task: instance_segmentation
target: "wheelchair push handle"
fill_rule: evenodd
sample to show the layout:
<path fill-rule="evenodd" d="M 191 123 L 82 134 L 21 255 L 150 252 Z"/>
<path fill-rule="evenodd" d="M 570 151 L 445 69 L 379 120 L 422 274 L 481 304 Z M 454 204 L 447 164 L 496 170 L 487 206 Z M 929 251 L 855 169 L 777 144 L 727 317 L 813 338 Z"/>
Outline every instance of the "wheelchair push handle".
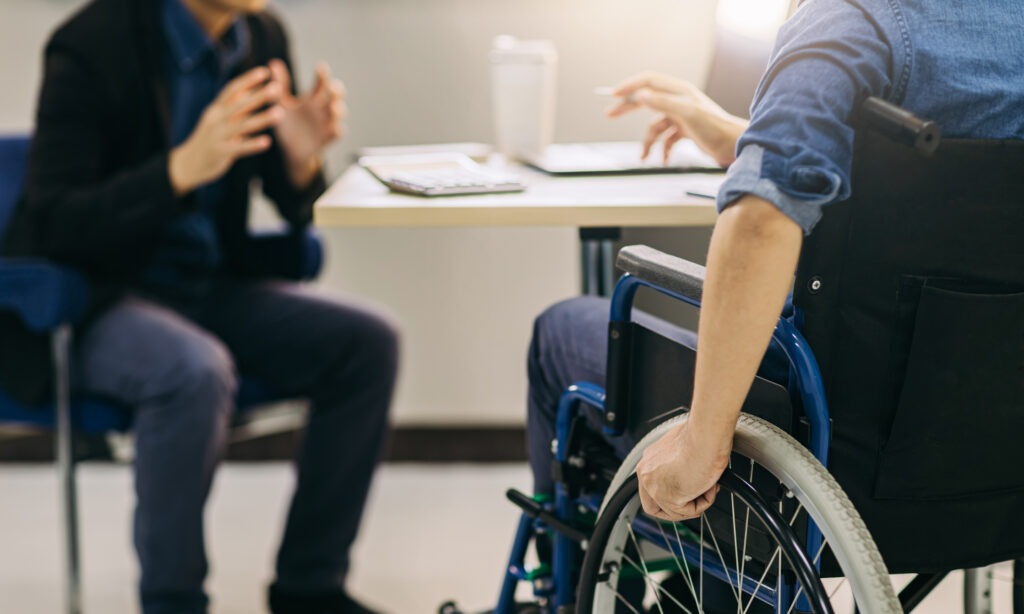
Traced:
<path fill-rule="evenodd" d="M 869 97 L 861 104 L 859 116 L 862 123 L 899 143 L 916 149 L 926 155 L 931 155 L 937 148 L 941 139 L 941 128 L 936 122 L 922 119 L 898 106 L 877 97 Z"/>

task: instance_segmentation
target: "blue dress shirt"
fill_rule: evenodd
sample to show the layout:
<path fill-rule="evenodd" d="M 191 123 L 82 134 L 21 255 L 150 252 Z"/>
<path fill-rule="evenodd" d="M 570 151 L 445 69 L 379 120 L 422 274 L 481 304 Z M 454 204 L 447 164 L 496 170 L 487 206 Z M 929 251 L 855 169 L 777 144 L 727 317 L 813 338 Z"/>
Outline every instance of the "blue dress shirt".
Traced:
<path fill-rule="evenodd" d="M 172 145 L 177 146 L 187 139 L 196 126 L 202 113 L 215 98 L 250 51 L 250 35 L 245 20 L 237 19 L 219 41 L 212 40 L 180 0 L 163 0 L 161 12 L 166 43 L 164 62 L 171 128 Z M 159 295 L 175 299 L 189 299 L 202 293 L 218 270 L 222 260 L 217 228 L 217 209 L 223 190 L 222 179 L 196 189 L 194 194 L 195 208 L 186 213 L 168 229 L 163 242 L 143 277 L 143 287 Z"/>
<path fill-rule="evenodd" d="M 720 211 L 746 194 L 754 194 L 774 204 L 808 233 L 821 217 L 823 206 L 849 197 L 854 134 L 851 117 L 866 96 L 879 96 L 941 125 L 945 136 L 983 138 L 1024 138 L 1024 4 L 1018 0 L 937 1 L 933 0 L 811 0 L 804 2 L 780 32 L 769 66 L 757 90 L 751 113 L 751 124 L 737 144 L 738 157 L 719 193 L 718 207 Z"/>

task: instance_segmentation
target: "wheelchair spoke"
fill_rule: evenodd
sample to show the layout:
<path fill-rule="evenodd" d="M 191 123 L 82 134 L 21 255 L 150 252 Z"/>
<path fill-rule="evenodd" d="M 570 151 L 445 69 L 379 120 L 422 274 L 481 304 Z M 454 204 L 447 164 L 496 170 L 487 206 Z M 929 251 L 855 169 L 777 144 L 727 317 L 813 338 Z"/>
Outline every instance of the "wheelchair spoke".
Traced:
<path fill-rule="evenodd" d="M 700 586 L 698 601 L 698 607 L 701 612 L 703 612 L 703 595 L 704 575 L 703 571 L 704 555 L 705 548 L 704 547 L 704 522 L 699 522 L 700 529 L 699 558 L 700 568 L 699 566 L 700 572 L 698 575 L 698 579 Z"/>
<path fill-rule="evenodd" d="M 838 583 L 836 587 L 829 595 L 830 602 L 846 582 L 846 578 L 842 578 L 840 582 Z"/>
<path fill-rule="evenodd" d="M 770 569 L 771 569 L 773 561 L 781 555 L 781 548 L 777 546 L 772 556 L 765 565 L 765 568 L 755 587 L 750 600 L 742 612 L 742 614 L 746 614 L 749 609 L 756 599 L 752 595 L 756 595 L 765 586 L 764 582 Z"/>
<path fill-rule="evenodd" d="M 627 607 L 635 614 L 641 614 L 629 601 L 616 590 L 612 588 L 614 594 L 617 600 L 624 604 Z"/>
<path fill-rule="evenodd" d="M 819 563 L 825 548 L 827 546 L 827 542 L 824 538 L 820 547 L 812 562 L 816 567 Z"/>
<path fill-rule="evenodd" d="M 637 556 L 640 560 L 644 577 L 646 581 L 657 597 L 658 583 L 650 576 L 647 567 L 640 544 L 632 527 L 632 523 L 627 523 L 627 529 L 636 547 Z M 664 610 L 661 606 L 660 598 L 655 600 L 659 613 L 664 614 Z M 622 556 L 628 560 L 628 556 L 624 551 Z"/>
<path fill-rule="evenodd" d="M 650 586 L 654 591 L 655 598 L 658 593 L 663 594 L 687 614 L 693 614 L 687 607 L 682 604 L 667 590 L 663 587 L 658 585 L 656 581 L 646 571 L 646 565 L 637 562 L 624 552 L 623 555 L 623 560 L 632 565 L 634 569 L 643 573 L 644 579 L 650 582 Z M 662 602 L 654 602 L 660 612 L 665 613 L 662 609 Z M 625 601 L 621 594 L 615 589 L 615 597 Z M 643 560 L 642 555 L 639 559 Z"/>
<path fill-rule="evenodd" d="M 742 558 L 739 563 L 740 569 L 739 578 L 745 578 L 745 564 L 748 557 L 747 552 L 748 534 L 750 519 L 750 509 L 748 505 L 745 510 L 745 515 L 743 537 L 743 545 L 741 549 Z M 750 470 L 748 479 L 748 483 L 753 483 L 754 469 L 754 463 L 750 461 Z M 745 611 L 745 608 L 742 608 L 742 600 L 739 600 L 740 611 Z M 754 595 L 750 595 L 750 600 L 755 599 Z"/>
<path fill-rule="evenodd" d="M 739 543 L 737 537 L 735 503 L 735 495 L 730 492 L 730 505 L 733 543 L 734 547 L 734 559 L 736 568 L 739 573 L 737 577 L 737 583 L 740 587 L 737 594 L 737 612 L 742 612 L 742 598 L 743 592 L 741 583 L 743 577 L 740 565 L 739 550 Z"/>
<path fill-rule="evenodd" d="M 742 591 L 739 578 L 737 576 L 735 587 L 733 584 L 733 579 L 720 548 L 717 542 L 714 532 L 709 525 L 708 527 L 715 550 L 722 565 L 723 570 L 728 578 L 728 583 L 733 592 L 733 594 L 739 601 L 739 597 L 738 593 Z M 706 516 L 702 514 L 701 519 L 702 523 L 707 523 Z"/>
<path fill-rule="evenodd" d="M 794 596 L 791 604 L 786 614 L 792 614 L 798 599 L 804 591 L 804 586 L 801 584 Z M 827 543 L 824 539 L 816 554 L 812 562 L 816 566 L 818 563 Z M 830 600 L 834 596 L 835 592 L 829 596 Z"/>
<path fill-rule="evenodd" d="M 798 503 L 797 507 L 794 513 L 789 522 L 789 525 L 792 529 L 801 511 L 803 511 L 803 507 L 802 503 Z"/>
<path fill-rule="evenodd" d="M 673 528 L 680 555 L 676 557 L 674 551 L 672 554 L 677 567 L 690 592 L 695 602 L 697 602 L 697 596 L 689 569 L 689 564 L 685 562 L 683 541 L 678 530 L 677 524 L 673 522 Z M 659 530 L 663 538 L 671 551 L 671 541 L 665 532 L 661 523 L 658 523 Z M 683 559 L 682 563 L 679 559 Z"/>

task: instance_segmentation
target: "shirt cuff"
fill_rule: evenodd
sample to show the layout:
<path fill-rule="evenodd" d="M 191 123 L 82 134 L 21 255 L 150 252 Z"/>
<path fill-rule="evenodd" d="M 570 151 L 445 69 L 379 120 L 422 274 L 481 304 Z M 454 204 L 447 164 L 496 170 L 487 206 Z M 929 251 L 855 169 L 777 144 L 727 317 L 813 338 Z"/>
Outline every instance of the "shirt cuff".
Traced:
<path fill-rule="evenodd" d="M 842 181 L 838 174 L 821 168 L 799 167 L 792 170 L 793 179 L 798 182 L 813 173 L 817 189 L 812 193 L 803 192 L 800 197 L 789 194 L 779 186 L 791 183 L 784 177 L 772 177 L 771 173 L 765 172 L 765 148 L 751 144 L 744 147 L 736 161 L 729 167 L 727 176 L 718 193 L 717 206 L 719 213 L 745 195 L 750 194 L 761 198 L 771 203 L 803 229 L 808 235 L 822 216 L 822 207 L 839 198 Z M 821 189 L 822 183 L 826 184 L 825 189 Z"/>

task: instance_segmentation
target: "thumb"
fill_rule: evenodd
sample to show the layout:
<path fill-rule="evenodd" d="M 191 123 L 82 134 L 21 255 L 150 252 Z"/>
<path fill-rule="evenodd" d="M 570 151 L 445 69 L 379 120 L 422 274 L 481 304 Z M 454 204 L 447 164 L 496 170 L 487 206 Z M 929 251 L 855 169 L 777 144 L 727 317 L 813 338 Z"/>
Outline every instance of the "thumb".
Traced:
<path fill-rule="evenodd" d="M 273 79 L 280 85 L 282 94 L 285 97 L 293 95 L 291 83 L 291 77 L 287 66 L 283 60 L 276 58 L 271 60 L 268 64 Z"/>
<path fill-rule="evenodd" d="M 315 74 L 315 81 L 309 96 L 314 97 L 325 94 L 328 92 L 331 81 L 331 72 L 329 66 L 322 61 L 317 63 Z"/>

